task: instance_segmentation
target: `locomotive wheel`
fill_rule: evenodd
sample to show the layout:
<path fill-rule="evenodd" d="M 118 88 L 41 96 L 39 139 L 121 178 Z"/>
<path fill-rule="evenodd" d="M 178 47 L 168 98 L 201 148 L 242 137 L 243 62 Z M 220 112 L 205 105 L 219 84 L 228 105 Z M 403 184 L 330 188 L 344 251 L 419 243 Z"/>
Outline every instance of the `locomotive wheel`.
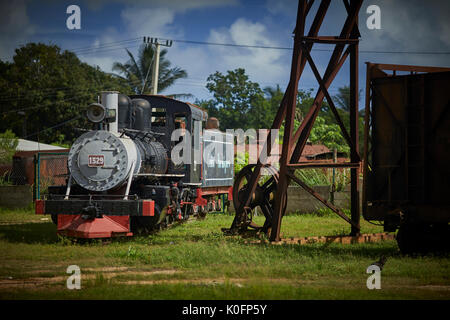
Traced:
<path fill-rule="evenodd" d="M 156 217 L 131 216 L 133 217 L 130 217 L 130 225 L 131 231 L 135 234 L 144 234 L 149 233 L 155 229 L 160 228 L 158 227 L 160 226 L 155 223 L 157 222 L 155 218 Z M 160 215 L 160 211 L 159 207 L 156 203 L 155 206 L 155 216 L 159 216 Z"/>
<path fill-rule="evenodd" d="M 268 233 L 269 233 L 272 225 L 272 220 L 275 204 L 276 193 L 279 179 L 278 171 L 273 167 L 269 165 L 264 165 L 261 170 L 261 175 L 259 179 L 254 193 L 253 193 L 249 207 L 241 216 L 236 215 L 232 228 L 245 229 L 248 227 Z M 255 167 L 255 165 L 248 165 L 241 170 L 235 178 L 235 181 L 233 187 L 233 202 L 236 212 L 244 198 L 250 180 Z M 253 222 L 253 213 L 256 207 L 259 207 L 264 215 L 265 219 L 263 226 L 260 226 Z M 287 195 L 285 194 L 282 201 L 282 215 L 284 215 L 287 204 Z"/>

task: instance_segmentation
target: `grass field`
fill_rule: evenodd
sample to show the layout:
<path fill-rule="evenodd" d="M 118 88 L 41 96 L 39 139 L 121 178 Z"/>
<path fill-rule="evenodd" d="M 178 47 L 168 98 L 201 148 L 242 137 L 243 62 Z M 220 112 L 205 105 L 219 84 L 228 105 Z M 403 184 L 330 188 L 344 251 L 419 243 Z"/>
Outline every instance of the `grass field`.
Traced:
<path fill-rule="evenodd" d="M 193 220 L 152 235 L 135 237 L 130 239 L 116 239 L 107 244 L 95 241 L 87 244 L 78 244 L 56 236 L 56 228 L 47 217 L 33 215 L 31 210 L 12 211 L 0 210 L 0 299 L 450 299 L 450 260 L 448 256 L 422 256 L 416 257 L 402 256 L 399 252 L 395 241 L 351 245 L 333 244 L 286 245 L 248 244 L 241 237 L 225 237 L 219 229 L 231 226 L 233 217 L 225 214 L 210 214 L 203 220 Z M 338 217 L 331 214 L 325 214 L 319 217 L 312 215 L 291 215 L 284 218 L 282 228 L 282 236 L 309 236 L 346 234 L 350 227 Z M 379 259 L 382 254 L 389 257 L 381 274 L 381 290 L 368 290 L 366 286 L 367 274 L 366 269 L 373 262 Z M 67 275 L 66 270 L 69 265 L 78 265 L 81 269 L 81 290 L 69 290 L 66 286 Z M 362 221 L 362 233 L 382 232 L 382 228 Z"/>

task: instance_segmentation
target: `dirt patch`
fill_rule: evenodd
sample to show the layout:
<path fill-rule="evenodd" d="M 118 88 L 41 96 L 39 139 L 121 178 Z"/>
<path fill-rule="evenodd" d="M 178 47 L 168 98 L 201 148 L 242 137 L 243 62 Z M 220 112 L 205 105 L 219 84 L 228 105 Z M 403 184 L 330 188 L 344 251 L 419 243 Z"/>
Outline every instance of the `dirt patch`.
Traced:
<path fill-rule="evenodd" d="M 100 268 L 82 268 L 81 272 L 82 271 L 93 272 L 109 272 L 122 271 L 126 271 L 130 268 L 126 267 L 104 267 Z"/>
<path fill-rule="evenodd" d="M 118 276 L 137 276 L 150 277 L 156 275 L 172 275 L 180 271 L 168 269 L 169 270 L 129 271 L 127 267 L 106 267 L 102 268 L 86 268 L 81 270 L 81 281 L 95 279 L 100 275 L 106 279 L 111 279 Z M 24 287 L 48 285 L 53 284 L 65 284 L 65 283 L 70 275 L 50 277 L 34 277 L 22 279 L 13 279 L 12 277 L 0 279 L 0 288 Z M 51 271 L 47 270 L 35 270 L 34 272 L 44 273 Z M 83 274 L 83 271 L 92 272 L 92 273 Z"/>
<path fill-rule="evenodd" d="M 31 221 L 17 222 L 13 221 L 9 222 L 7 221 L 2 221 L 0 222 L 0 226 L 6 226 L 21 225 L 33 223 L 37 223 L 37 224 L 41 223 L 46 223 L 50 222 L 46 220 L 39 221 L 33 220 L 29 220 Z"/>
<path fill-rule="evenodd" d="M 303 285 L 313 283 L 313 281 L 307 280 L 290 279 L 286 278 L 270 279 L 257 280 L 259 279 L 233 278 L 205 278 L 203 279 L 169 279 L 147 280 L 134 280 L 120 281 L 119 284 L 136 285 L 145 285 L 168 284 L 187 284 L 210 285 L 217 285 L 226 283 L 230 283 L 238 287 L 242 287 L 247 284 L 261 284 L 261 282 L 281 284 L 298 285 Z"/>
<path fill-rule="evenodd" d="M 138 280 L 118 281 L 117 284 L 136 285 L 146 285 L 169 284 L 186 284 L 209 285 L 218 285 L 226 283 L 231 283 L 241 288 L 246 279 L 219 278 L 221 279 L 175 279 L 153 280 Z M 17 288 L 33 288 L 55 284 L 64 284 L 68 277 L 54 277 L 52 278 L 41 278 L 19 279 L 4 279 L 0 280 L 0 289 Z M 137 272 L 131 274 L 142 275 L 147 275 L 162 274 L 156 271 L 154 272 L 147 272 L 141 273 Z M 82 281 L 88 279 L 95 279 L 96 274 L 82 275 Z M 102 276 L 105 278 L 113 278 L 115 275 L 108 274 Z M 130 273 L 126 273 L 126 275 L 130 275 Z"/>
<path fill-rule="evenodd" d="M 236 279 L 226 278 L 228 279 L 222 278 L 224 279 L 175 279 L 153 280 L 143 280 L 133 281 L 135 280 L 127 281 L 120 281 L 119 284 L 136 285 L 147 285 L 168 284 L 192 284 L 213 285 L 224 284 L 225 282 L 234 284 L 242 288 L 242 283 L 246 279 Z"/>
<path fill-rule="evenodd" d="M 21 288 L 34 287 L 46 285 L 56 283 L 60 281 L 61 281 L 60 277 L 56 277 L 52 278 L 41 278 L 19 279 L 4 279 L 0 280 L 0 289 L 15 288 Z"/>

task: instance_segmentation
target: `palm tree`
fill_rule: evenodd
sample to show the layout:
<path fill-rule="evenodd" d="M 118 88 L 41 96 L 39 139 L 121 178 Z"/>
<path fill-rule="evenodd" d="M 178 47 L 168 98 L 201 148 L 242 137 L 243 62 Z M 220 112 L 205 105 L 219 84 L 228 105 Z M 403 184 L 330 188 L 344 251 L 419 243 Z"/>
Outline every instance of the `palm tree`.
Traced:
<path fill-rule="evenodd" d="M 153 46 L 144 44 L 140 46 L 138 54 L 138 59 L 136 60 L 133 54 L 127 49 L 125 49 L 130 59 L 124 64 L 116 61 L 113 65 L 113 71 L 119 72 L 137 94 L 141 94 L 150 93 L 152 84 L 151 83 L 151 77 L 153 70 L 153 61 L 155 54 L 155 50 Z M 187 77 L 187 72 L 179 67 L 170 68 L 171 63 L 165 56 L 168 50 L 164 49 L 160 51 L 158 86 L 158 91 L 162 91 L 174 84 L 174 82 L 178 79 Z M 179 94 L 174 96 L 190 96 L 187 94 Z"/>
<path fill-rule="evenodd" d="M 343 109 L 344 111 L 349 112 L 350 110 L 350 87 L 346 85 L 342 87 L 338 88 L 338 94 L 334 96 L 335 100 L 335 102 L 339 108 Z M 362 88 L 359 92 L 358 96 L 358 100 L 360 100 L 362 92 Z"/>
<path fill-rule="evenodd" d="M 345 85 L 342 87 L 338 88 L 338 94 L 334 96 L 337 106 L 342 109 L 348 112 L 350 109 L 350 87 L 346 85 Z"/>

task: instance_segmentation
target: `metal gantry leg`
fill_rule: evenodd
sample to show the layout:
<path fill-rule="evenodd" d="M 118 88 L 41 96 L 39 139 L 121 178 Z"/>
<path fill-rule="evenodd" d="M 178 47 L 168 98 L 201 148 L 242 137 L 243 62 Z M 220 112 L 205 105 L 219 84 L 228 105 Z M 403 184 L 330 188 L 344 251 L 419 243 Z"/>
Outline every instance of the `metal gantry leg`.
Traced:
<path fill-rule="evenodd" d="M 351 151 L 351 162 L 355 162 L 360 160 L 359 157 L 359 111 L 358 102 L 359 104 L 358 69 L 359 58 L 358 49 L 358 43 L 351 45 L 350 62 L 350 130 L 351 142 L 354 147 Z M 351 235 L 355 236 L 360 234 L 360 214 L 359 191 L 359 176 L 360 168 L 351 168 L 351 219 L 354 223 L 351 228 Z M 353 31 L 352 36 L 357 36 L 355 31 Z M 358 21 L 356 16 L 356 23 Z"/>
<path fill-rule="evenodd" d="M 300 0 L 298 6 L 297 21 L 294 33 L 294 47 L 291 68 L 290 81 L 273 123 L 271 129 L 279 129 L 284 122 L 285 126 L 280 164 L 279 179 L 277 184 L 271 224 L 270 241 L 280 241 L 280 230 L 287 188 L 296 170 L 301 167 L 298 163 L 325 96 L 351 150 L 351 162 L 345 165 L 351 168 L 351 219 L 346 219 L 352 226 L 351 234 L 359 234 L 359 196 L 358 185 L 360 157 L 358 147 L 358 46 L 360 34 L 358 28 L 358 14 L 362 4 L 363 0 L 343 0 L 344 4 L 348 14 L 339 36 L 317 36 L 330 4 L 330 0 L 322 0 L 314 18 L 307 36 L 304 36 L 306 18 L 314 1 Z M 350 89 L 351 93 L 350 122 L 350 133 L 348 133 L 341 119 L 327 90 L 344 63 L 348 56 L 350 56 Z M 293 128 L 298 90 L 298 84 L 307 61 L 310 65 L 320 86 L 310 109 L 295 134 Z M 250 206 L 261 172 L 262 165 L 259 161 L 253 170 L 247 186 L 243 191 L 242 197 L 236 212 L 236 216 L 230 230 L 236 229 L 240 222 L 244 221 Z M 321 77 L 309 53 L 315 43 L 322 43 L 331 44 L 335 46 L 324 75 Z M 271 133 L 268 134 L 265 147 L 270 155 L 271 139 Z M 340 209 L 334 208 L 336 213 L 342 216 Z M 318 199 L 325 204 L 329 206 L 325 199 Z M 304 185 L 305 189 L 309 191 L 308 186 Z"/>

